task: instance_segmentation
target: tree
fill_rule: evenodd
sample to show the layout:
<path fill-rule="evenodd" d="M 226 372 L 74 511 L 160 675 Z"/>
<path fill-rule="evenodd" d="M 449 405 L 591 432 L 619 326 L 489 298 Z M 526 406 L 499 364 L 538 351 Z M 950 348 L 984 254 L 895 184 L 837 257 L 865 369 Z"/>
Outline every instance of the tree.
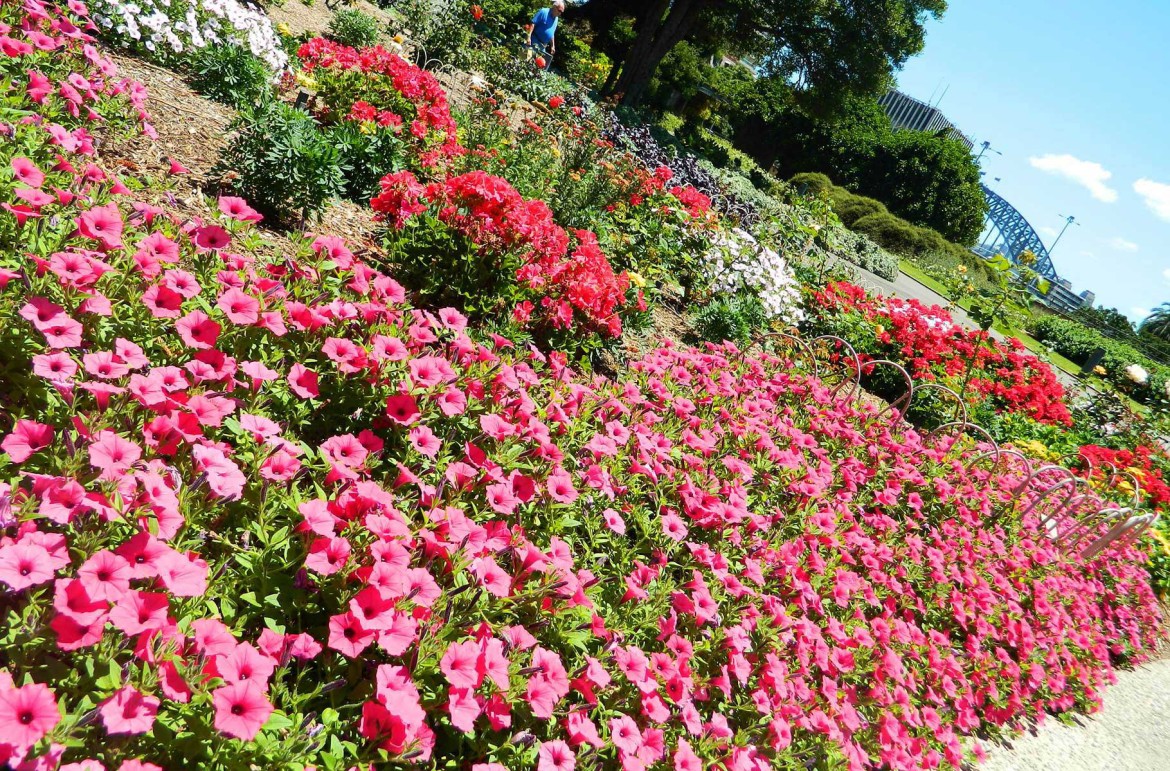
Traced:
<path fill-rule="evenodd" d="M 1087 326 L 1124 341 L 1133 341 L 1138 338 L 1133 323 L 1123 314 L 1115 308 L 1088 307 L 1080 308 L 1073 312 L 1072 317 Z"/>
<path fill-rule="evenodd" d="M 763 73 L 790 85 L 793 92 L 808 102 L 833 108 L 842 98 L 855 93 L 877 94 L 889 85 L 890 74 L 923 48 L 925 19 L 942 15 L 946 8 L 945 0 L 732 0 L 591 0 L 579 12 L 603 30 L 623 13 L 634 17 L 636 36 L 615 67 L 617 78 L 611 78 L 613 93 L 620 94 L 624 105 L 639 104 L 660 62 L 675 45 L 685 39 L 702 38 L 734 52 L 756 55 L 763 63 Z"/>
<path fill-rule="evenodd" d="M 970 247 L 982 230 L 987 205 L 980 184 L 978 166 L 965 146 L 954 138 L 927 132 L 895 131 L 881 106 L 873 98 L 849 97 L 831 119 L 811 115 L 797 104 L 778 109 L 760 99 L 748 100 L 750 111 L 736 133 L 736 143 L 766 168 L 774 164 L 777 175 L 786 178 L 802 172 L 821 172 L 849 191 L 882 202 L 890 213 L 921 227 L 936 231 L 948 240 Z"/>
<path fill-rule="evenodd" d="M 1149 316 L 1140 323 L 1139 331 L 1143 334 L 1166 341 L 1170 341 L 1170 303 L 1164 303 L 1151 312 Z"/>

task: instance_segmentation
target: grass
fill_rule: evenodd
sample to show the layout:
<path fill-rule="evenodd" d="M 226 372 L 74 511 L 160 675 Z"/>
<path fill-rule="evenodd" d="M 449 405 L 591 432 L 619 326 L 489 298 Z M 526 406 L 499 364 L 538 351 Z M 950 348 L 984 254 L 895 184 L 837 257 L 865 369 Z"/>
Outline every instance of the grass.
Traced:
<path fill-rule="evenodd" d="M 924 272 L 916 264 L 904 259 L 899 262 L 901 272 L 906 275 L 931 289 L 944 297 L 949 299 L 949 291 L 944 285 Z"/>

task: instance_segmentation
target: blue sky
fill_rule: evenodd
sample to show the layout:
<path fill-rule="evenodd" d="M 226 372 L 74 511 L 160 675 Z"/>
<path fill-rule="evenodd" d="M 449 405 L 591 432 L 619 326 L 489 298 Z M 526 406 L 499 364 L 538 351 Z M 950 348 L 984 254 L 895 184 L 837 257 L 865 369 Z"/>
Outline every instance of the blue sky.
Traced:
<path fill-rule="evenodd" d="M 1095 290 L 1098 304 L 1115 307 L 1135 320 L 1170 297 L 1170 1 L 1140 0 L 1054 2 L 1038 0 L 952 0 L 943 20 L 928 23 L 925 50 L 898 74 L 899 89 L 926 102 L 948 88 L 939 106 L 949 119 L 978 143 L 988 139 L 1001 154 L 985 153 L 982 163 L 990 187 L 1016 206 L 1050 246 L 1066 216 L 1073 214 L 1081 225 L 1072 225 L 1052 253 L 1057 272 L 1072 281 L 1075 291 Z"/>

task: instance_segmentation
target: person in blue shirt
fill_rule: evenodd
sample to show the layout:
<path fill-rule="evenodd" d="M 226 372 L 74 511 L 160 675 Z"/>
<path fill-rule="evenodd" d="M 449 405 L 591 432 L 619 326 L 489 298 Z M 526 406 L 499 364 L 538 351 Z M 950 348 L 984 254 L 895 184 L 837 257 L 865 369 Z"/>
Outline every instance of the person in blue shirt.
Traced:
<path fill-rule="evenodd" d="M 531 22 L 526 28 L 529 48 L 539 51 L 547 51 L 550 57 L 546 67 L 551 65 L 551 57 L 555 52 L 555 35 L 559 18 L 565 10 L 565 0 L 553 0 L 549 7 L 537 11 Z"/>

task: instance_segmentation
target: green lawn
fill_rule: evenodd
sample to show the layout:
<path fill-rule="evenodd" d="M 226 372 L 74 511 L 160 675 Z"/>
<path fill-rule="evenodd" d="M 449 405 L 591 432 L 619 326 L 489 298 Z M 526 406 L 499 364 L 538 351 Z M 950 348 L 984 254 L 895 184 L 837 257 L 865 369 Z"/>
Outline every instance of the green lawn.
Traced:
<path fill-rule="evenodd" d="M 901 272 L 926 286 L 944 297 L 949 297 L 949 293 L 946 287 L 936 280 L 924 272 L 914 264 L 906 260 L 900 260 L 900 268 Z"/>

